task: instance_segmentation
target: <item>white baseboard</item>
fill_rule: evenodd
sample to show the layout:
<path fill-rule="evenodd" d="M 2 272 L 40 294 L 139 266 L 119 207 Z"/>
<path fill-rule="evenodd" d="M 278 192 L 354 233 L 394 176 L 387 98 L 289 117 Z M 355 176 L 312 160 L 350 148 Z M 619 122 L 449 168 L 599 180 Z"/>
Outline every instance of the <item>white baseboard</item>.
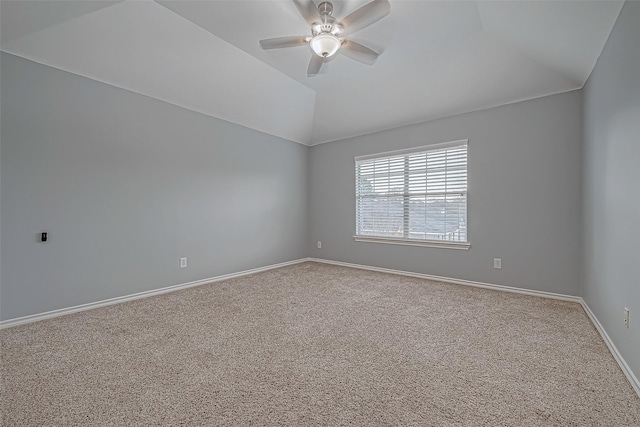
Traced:
<path fill-rule="evenodd" d="M 379 272 L 426 279 L 436 281 L 495 290 L 553 299 L 581 303 L 582 299 L 581 297 L 555 293 L 512 287 L 501 285 L 472 281 L 447 277 L 390 269 L 342 262 L 315 258 L 310 258 L 309 261 L 342 266 Z"/>
<path fill-rule="evenodd" d="M 309 258 L 300 259 L 276 264 L 229 274 L 223 275 L 157 289 L 104 300 L 51 311 L 0 321 L 0 329 L 8 328 L 16 326 L 48 319 L 78 312 L 134 300 L 153 296 L 184 289 L 221 281 L 252 274 L 309 261 Z"/>
<path fill-rule="evenodd" d="M 633 388 L 640 398 L 640 382 L 617 349 L 613 342 L 608 335 L 606 331 L 586 302 L 582 298 L 581 305 L 586 313 L 606 344 L 614 358 L 617 362 Z"/>
<path fill-rule="evenodd" d="M 12 319 L 0 321 L 0 329 L 8 328 L 87 310 L 116 304 L 198 286 L 230 279 L 292 265 L 308 261 L 386 273 L 482 288 L 566 301 L 579 303 L 603 339 L 614 358 L 629 381 L 636 393 L 640 396 L 640 382 L 619 352 L 605 330 L 587 304 L 581 297 L 505 286 L 500 285 L 411 272 L 342 262 L 315 258 L 303 258 L 301 259 L 204 279 L 114 298 Z"/>
<path fill-rule="evenodd" d="M 582 297 L 511 287 L 500 285 L 464 280 L 418 273 L 376 267 L 342 262 L 315 258 L 310 258 L 309 261 L 342 266 L 360 269 L 432 280 L 437 281 L 476 287 L 514 293 L 579 303 L 583 308 L 592 323 L 600 334 L 611 353 L 635 391 L 640 397 L 640 383 L 637 378 L 615 346 L 603 327 Z"/>

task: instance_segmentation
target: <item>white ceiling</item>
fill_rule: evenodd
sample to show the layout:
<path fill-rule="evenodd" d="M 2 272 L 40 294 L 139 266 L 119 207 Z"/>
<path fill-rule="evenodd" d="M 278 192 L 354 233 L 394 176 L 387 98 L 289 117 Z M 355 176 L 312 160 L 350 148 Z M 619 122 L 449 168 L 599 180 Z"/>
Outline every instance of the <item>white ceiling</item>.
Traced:
<path fill-rule="evenodd" d="M 382 52 L 378 62 L 370 67 L 340 55 L 324 66 L 317 78 L 305 76 L 311 52 L 307 47 L 262 51 L 257 40 L 274 37 L 309 34 L 309 28 L 291 1 L 150 1 L 1 1 L 0 42 L 3 51 L 281 137 L 309 145 L 336 140 L 408 124 L 581 88 L 590 74 L 622 7 L 622 1 L 411 1 L 391 0 L 391 13 L 381 21 L 353 35 L 352 39 Z M 334 16 L 340 18 L 365 4 L 366 0 L 334 1 Z"/>

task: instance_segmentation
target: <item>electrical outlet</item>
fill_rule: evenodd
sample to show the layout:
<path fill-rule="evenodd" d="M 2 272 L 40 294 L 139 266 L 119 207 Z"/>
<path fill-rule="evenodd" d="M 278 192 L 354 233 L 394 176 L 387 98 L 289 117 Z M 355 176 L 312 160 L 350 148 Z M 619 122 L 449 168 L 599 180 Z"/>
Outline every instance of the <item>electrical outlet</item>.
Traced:
<path fill-rule="evenodd" d="M 626 328 L 629 328 L 630 326 L 630 313 L 629 309 L 625 307 L 624 310 L 624 323 Z"/>
<path fill-rule="evenodd" d="M 317 248 L 320 249 L 321 249 L 322 245 L 322 243 L 323 242 L 319 241 L 317 243 Z"/>
<path fill-rule="evenodd" d="M 187 257 L 181 257 L 180 260 L 180 268 L 186 268 L 188 264 L 187 263 Z"/>
<path fill-rule="evenodd" d="M 494 269 L 501 269 L 501 258 L 494 258 L 493 265 Z"/>

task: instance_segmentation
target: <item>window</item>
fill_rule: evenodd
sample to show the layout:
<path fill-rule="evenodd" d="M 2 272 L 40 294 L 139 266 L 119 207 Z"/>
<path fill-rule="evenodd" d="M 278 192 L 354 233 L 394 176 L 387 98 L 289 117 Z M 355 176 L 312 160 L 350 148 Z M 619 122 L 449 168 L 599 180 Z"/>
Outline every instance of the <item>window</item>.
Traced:
<path fill-rule="evenodd" d="M 355 157 L 356 175 L 356 241 L 432 246 L 460 249 L 469 249 L 467 239 L 467 140 L 406 150 Z"/>

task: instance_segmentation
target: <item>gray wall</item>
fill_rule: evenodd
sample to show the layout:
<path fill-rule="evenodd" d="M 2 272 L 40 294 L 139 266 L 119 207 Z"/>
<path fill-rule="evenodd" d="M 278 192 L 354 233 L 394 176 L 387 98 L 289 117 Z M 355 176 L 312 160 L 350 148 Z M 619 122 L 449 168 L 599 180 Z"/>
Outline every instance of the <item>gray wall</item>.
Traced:
<path fill-rule="evenodd" d="M 310 205 L 311 224 L 309 254 L 313 257 L 566 294 L 579 295 L 581 199 L 580 192 L 581 92 L 576 91 L 405 127 L 312 147 L 310 165 L 311 200 Z M 470 251 L 446 249 L 354 242 L 355 223 L 354 156 L 450 141 L 469 138 L 468 165 L 469 187 L 468 212 Z M 502 258 L 502 270 L 493 269 L 493 257 Z M 322 250 L 315 247 L 317 240 L 322 240 Z"/>
<path fill-rule="evenodd" d="M 287 141 L 3 53 L 1 81 L 1 205 L 1 319 L 8 319 L 268 265 L 303 257 L 306 251 L 308 147 Z M 36 241 L 40 231 L 50 232 L 50 241 L 45 244 Z M 189 268 L 179 269 L 180 256 L 188 256 Z"/>
<path fill-rule="evenodd" d="M 627 1 L 623 7 L 617 22 L 599 59 L 584 89 L 584 213 L 583 296 L 636 376 L 640 376 L 640 250 L 638 246 L 640 239 L 640 80 L 640 2 Z M 623 321 L 623 307 L 629 307 L 631 314 L 631 328 L 625 329 Z"/>
<path fill-rule="evenodd" d="M 635 246 L 640 239 L 640 203 L 635 196 L 640 178 L 640 107 L 639 2 L 627 2 L 585 89 L 308 148 L 265 134 L 2 53 L 0 147 L 1 258 L 0 319 L 8 319 L 272 264 L 311 255 L 315 257 L 583 296 L 637 376 L 640 371 L 640 252 Z M 411 247 L 354 242 L 354 156 L 469 138 L 469 251 Z M 631 308 L 632 328 L 623 328 L 622 307 Z M 36 240 L 42 230 L 50 232 L 50 241 L 44 245 Z M 493 257 L 503 258 L 503 270 L 492 269 Z M 177 268 L 181 255 L 189 258 L 188 269 Z M 316 249 L 316 240 L 323 240 L 323 249 Z M 582 253 L 582 287 L 579 280 Z"/>

